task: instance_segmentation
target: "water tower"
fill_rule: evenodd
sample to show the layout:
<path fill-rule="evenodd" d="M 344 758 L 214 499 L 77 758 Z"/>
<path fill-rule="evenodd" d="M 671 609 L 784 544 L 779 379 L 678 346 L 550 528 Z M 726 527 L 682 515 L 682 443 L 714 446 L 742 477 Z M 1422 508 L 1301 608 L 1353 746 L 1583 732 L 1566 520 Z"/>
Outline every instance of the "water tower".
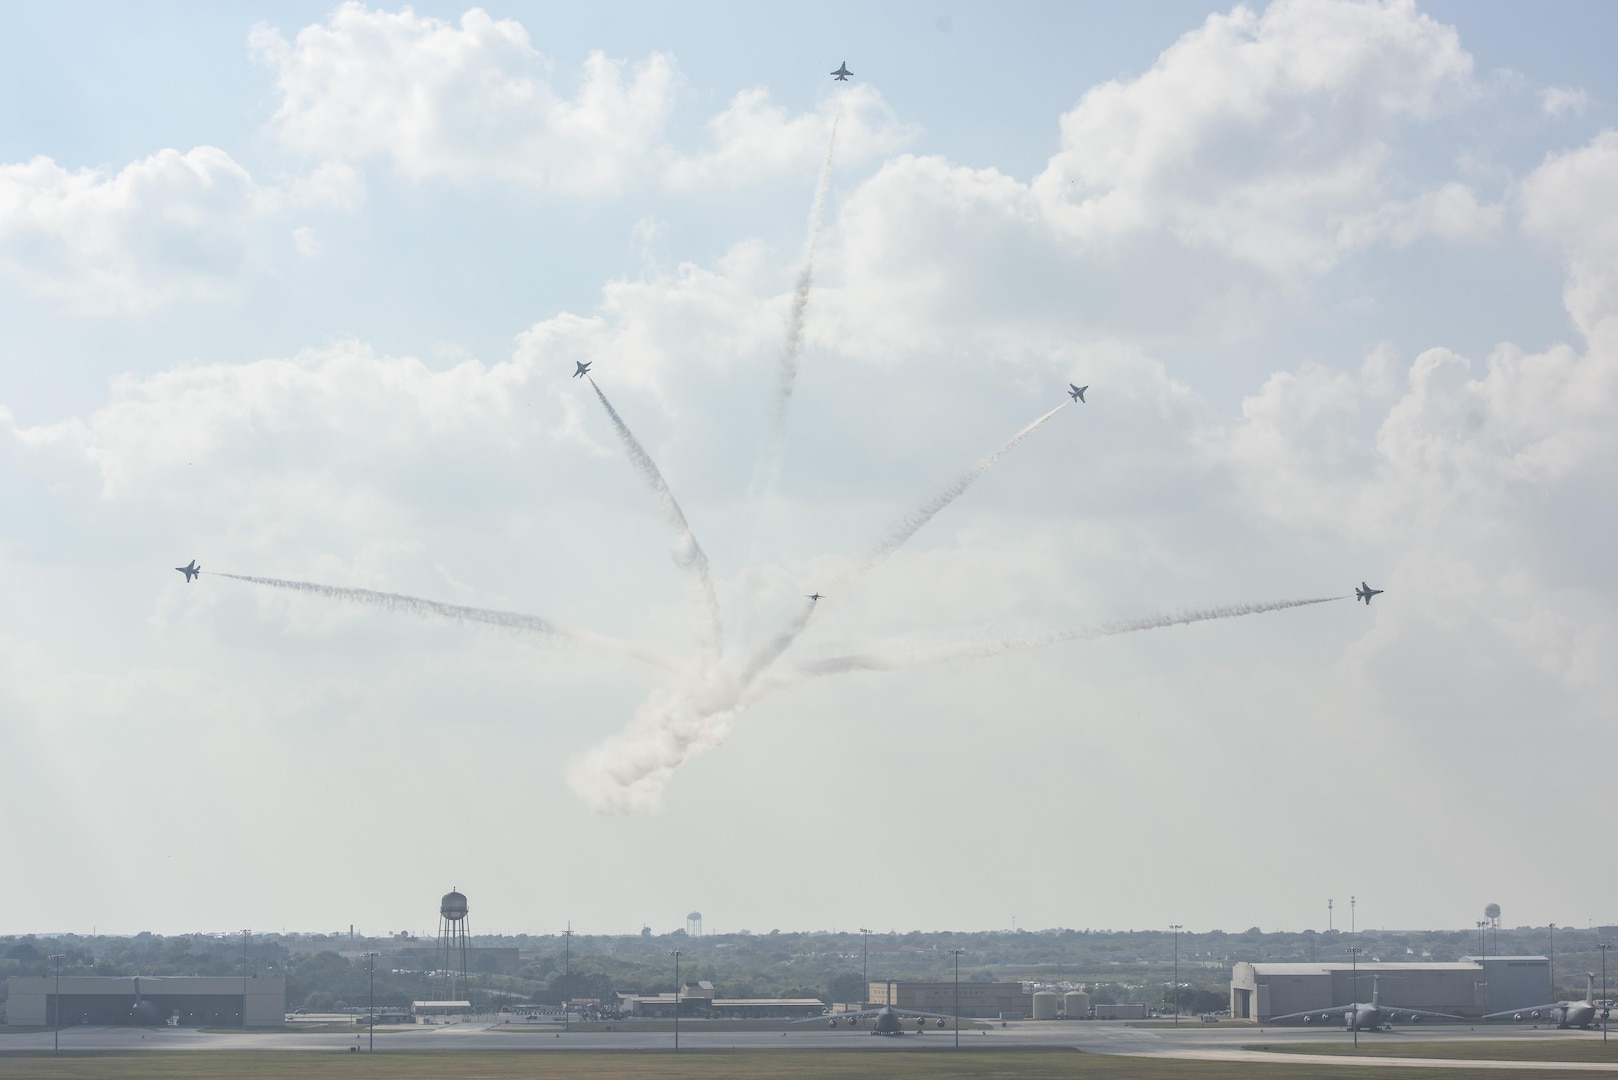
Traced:
<path fill-rule="evenodd" d="M 702 932 L 702 916 L 700 912 L 694 911 L 688 914 L 686 922 L 686 929 L 688 936 L 693 937 L 701 936 Z"/>
<path fill-rule="evenodd" d="M 443 1001 L 466 1000 L 469 993 L 467 977 L 468 961 L 468 902 L 465 895 L 454 888 L 441 899 L 438 941 L 438 973 L 444 980 L 445 989 Z"/>

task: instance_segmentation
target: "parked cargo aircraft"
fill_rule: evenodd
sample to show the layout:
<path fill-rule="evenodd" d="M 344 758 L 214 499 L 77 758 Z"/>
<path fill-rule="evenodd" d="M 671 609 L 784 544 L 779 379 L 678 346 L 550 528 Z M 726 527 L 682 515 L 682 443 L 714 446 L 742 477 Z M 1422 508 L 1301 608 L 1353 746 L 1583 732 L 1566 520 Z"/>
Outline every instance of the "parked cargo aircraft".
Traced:
<path fill-rule="evenodd" d="M 1548 1023 L 1554 1022 L 1558 1028 L 1589 1028 L 1599 1019 L 1606 1020 L 1611 1010 L 1605 1002 L 1599 1005 L 1593 999 L 1595 974 L 1587 973 L 1587 997 L 1582 1001 L 1565 1000 L 1524 1009 L 1518 1009 L 1484 1015 L 1484 1020 L 1544 1021 Z"/>
<path fill-rule="evenodd" d="M 1372 1031 L 1388 1029 L 1396 1020 L 1413 1023 L 1427 1020 L 1460 1021 L 1465 1019 L 1459 1016 L 1415 1009 L 1384 1007 L 1379 1002 L 1379 976 L 1373 975 L 1373 992 L 1371 1003 L 1354 1003 L 1269 1018 L 1265 1023 L 1280 1023 L 1299 1022 L 1306 1024 L 1328 1022 L 1340 1016 L 1347 1031 Z"/>
<path fill-rule="evenodd" d="M 902 1019 L 916 1019 L 918 1029 L 924 1028 L 928 1019 L 936 1019 L 937 1026 L 942 1029 L 950 1018 L 940 1014 L 901 1009 L 891 1006 L 883 1006 L 878 1008 L 837 1014 L 805 1020 L 795 1021 L 800 1024 L 826 1020 L 834 1028 L 845 1022 L 852 1027 L 858 1027 L 862 1019 L 874 1018 L 871 1035 L 900 1035 L 904 1033 Z"/>

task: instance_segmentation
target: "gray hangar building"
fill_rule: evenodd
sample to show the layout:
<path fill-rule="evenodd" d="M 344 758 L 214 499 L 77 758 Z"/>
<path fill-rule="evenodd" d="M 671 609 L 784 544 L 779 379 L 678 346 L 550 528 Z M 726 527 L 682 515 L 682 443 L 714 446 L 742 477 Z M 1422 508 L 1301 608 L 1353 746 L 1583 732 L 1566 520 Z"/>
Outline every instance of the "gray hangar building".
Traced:
<path fill-rule="evenodd" d="M 55 1026 L 59 1024 L 130 1025 L 174 1023 L 187 1025 L 263 1027 L 281 1025 L 285 1020 L 286 989 L 284 977 L 196 976 L 150 976 L 128 977 L 78 976 L 12 976 L 7 979 L 8 995 L 6 1019 L 8 1025 Z"/>
<path fill-rule="evenodd" d="M 1230 999 L 1231 1018 L 1264 1021 L 1273 1017 L 1370 1001 L 1374 986 L 1380 989 L 1380 1004 L 1476 1018 L 1486 1013 L 1547 1003 L 1550 999 L 1549 960 L 1542 956 L 1493 956 L 1443 963 L 1236 963 L 1233 968 Z"/>

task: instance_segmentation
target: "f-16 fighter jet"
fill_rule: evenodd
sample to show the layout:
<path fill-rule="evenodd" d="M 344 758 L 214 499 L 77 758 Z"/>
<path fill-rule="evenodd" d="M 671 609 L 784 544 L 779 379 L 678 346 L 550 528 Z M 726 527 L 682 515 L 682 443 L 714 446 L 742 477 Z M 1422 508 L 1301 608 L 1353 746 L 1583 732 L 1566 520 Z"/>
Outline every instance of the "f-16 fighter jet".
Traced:
<path fill-rule="evenodd" d="M 848 81 L 849 76 L 855 74 L 846 68 L 846 62 L 843 62 L 837 70 L 829 73 L 835 77 L 833 81 Z"/>
<path fill-rule="evenodd" d="M 593 362 L 582 362 L 576 361 L 576 370 L 572 377 L 578 377 L 585 376 L 589 371 Z"/>
<path fill-rule="evenodd" d="M 179 572 L 185 575 L 186 580 L 188 583 L 201 574 L 201 568 L 193 558 L 187 566 L 174 568 Z"/>
<path fill-rule="evenodd" d="M 1084 395 L 1089 386 L 1080 387 L 1070 383 L 1070 389 L 1068 392 L 1072 399 L 1079 402 L 1084 402 Z"/>
<path fill-rule="evenodd" d="M 812 602 L 818 602 L 819 599 L 823 598 L 821 594 L 817 593 L 811 594 L 807 594 L 807 598 L 811 599 Z"/>
<path fill-rule="evenodd" d="M 1356 599 L 1362 599 L 1368 606 L 1373 596 L 1381 594 L 1385 591 L 1371 588 L 1363 581 L 1361 586 L 1355 590 L 1355 595 Z"/>

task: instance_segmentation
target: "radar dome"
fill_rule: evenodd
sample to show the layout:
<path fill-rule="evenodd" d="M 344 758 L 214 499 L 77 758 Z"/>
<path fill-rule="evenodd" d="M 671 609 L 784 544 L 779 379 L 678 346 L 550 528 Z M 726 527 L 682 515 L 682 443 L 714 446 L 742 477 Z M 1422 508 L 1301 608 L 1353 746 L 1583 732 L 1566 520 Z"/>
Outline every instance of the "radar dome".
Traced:
<path fill-rule="evenodd" d="M 1501 914 L 1501 907 L 1496 903 L 1490 903 L 1485 909 L 1484 913 L 1488 919 L 1498 919 Z"/>
<path fill-rule="evenodd" d="M 445 894 L 441 901 L 440 913 L 443 918 L 452 921 L 458 921 L 466 917 L 469 910 L 467 897 L 453 888 L 449 893 Z"/>

